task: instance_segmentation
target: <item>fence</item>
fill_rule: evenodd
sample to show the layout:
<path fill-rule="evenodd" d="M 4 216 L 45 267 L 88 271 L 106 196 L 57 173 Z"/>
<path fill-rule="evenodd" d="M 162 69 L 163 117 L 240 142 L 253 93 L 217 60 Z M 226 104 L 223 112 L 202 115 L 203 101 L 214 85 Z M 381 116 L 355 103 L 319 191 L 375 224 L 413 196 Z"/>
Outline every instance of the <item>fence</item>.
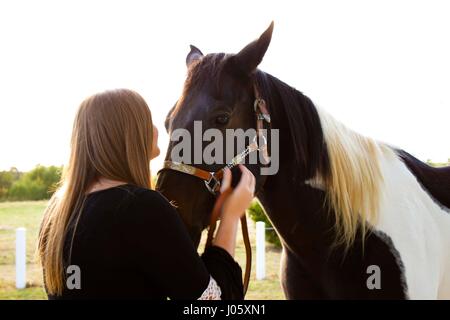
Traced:
<path fill-rule="evenodd" d="M 24 289 L 26 286 L 26 228 L 17 228 L 16 231 L 15 256 L 16 278 L 16 289 Z"/>

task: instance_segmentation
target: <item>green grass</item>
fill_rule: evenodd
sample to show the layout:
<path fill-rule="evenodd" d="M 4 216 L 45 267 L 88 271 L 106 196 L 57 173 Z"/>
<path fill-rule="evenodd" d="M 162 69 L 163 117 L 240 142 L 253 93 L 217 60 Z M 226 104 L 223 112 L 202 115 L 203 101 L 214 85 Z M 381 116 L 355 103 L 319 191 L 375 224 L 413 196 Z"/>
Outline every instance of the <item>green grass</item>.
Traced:
<path fill-rule="evenodd" d="M 19 300 L 27 300 L 46 299 L 45 293 L 42 287 L 42 276 L 40 267 L 34 262 L 34 256 L 39 226 L 41 221 L 42 215 L 47 203 L 46 201 L 31 201 L 29 202 L 6 202 L 0 203 L 0 300 L 10 299 Z M 255 262 L 253 259 L 252 272 L 249 288 L 246 299 L 284 299 L 279 280 L 278 275 L 280 255 L 280 250 L 267 243 L 266 246 L 266 280 L 257 281 L 255 278 Z M 27 228 L 27 288 L 20 290 L 15 289 L 15 268 L 14 264 L 15 242 L 15 229 L 19 227 L 23 227 Z M 236 258 L 244 271 L 245 265 L 245 251 L 241 236 L 239 234 L 236 252 Z M 255 245 L 255 233 L 254 223 L 249 220 L 250 239 Z M 253 245 L 252 252 L 254 258 L 257 255 Z M 199 252 L 203 250 L 203 246 L 200 246 Z"/>
<path fill-rule="evenodd" d="M 45 299 L 46 297 L 42 287 L 41 271 L 34 259 L 38 231 L 43 212 L 47 203 L 46 201 L 31 201 L 29 202 L 8 202 L 0 203 L 0 299 Z M 15 285 L 15 267 L 14 263 L 15 245 L 15 229 L 19 227 L 25 227 L 27 231 L 27 288 L 22 290 L 16 290 Z"/>

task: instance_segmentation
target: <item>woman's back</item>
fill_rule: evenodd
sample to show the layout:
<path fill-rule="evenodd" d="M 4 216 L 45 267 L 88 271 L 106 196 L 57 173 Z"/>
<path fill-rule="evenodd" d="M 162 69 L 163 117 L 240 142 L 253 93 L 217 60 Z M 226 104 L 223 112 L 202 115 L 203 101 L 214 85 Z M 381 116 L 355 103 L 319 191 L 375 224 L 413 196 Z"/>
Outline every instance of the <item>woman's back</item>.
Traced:
<path fill-rule="evenodd" d="M 65 242 L 64 253 L 65 271 L 69 265 L 78 266 L 81 272 L 81 289 L 69 289 L 66 285 L 62 296 L 49 298 L 76 299 L 110 298 L 131 299 L 165 299 L 174 293 L 169 291 L 179 280 L 189 283 L 184 292 L 177 292 L 175 298 L 198 298 L 207 286 L 209 279 L 208 273 L 200 259 L 185 256 L 194 250 L 190 240 L 180 228 L 184 228 L 179 218 L 166 200 L 158 192 L 129 185 L 123 185 L 95 192 L 88 195 L 78 222 L 72 220 Z M 198 281 L 185 281 L 182 277 L 183 273 L 193 275 Z M 179 252 L 171 252 L 170 247 L 175 245 Z M 75 234 L 72 233 L 76 224 Z M 180 245 L 187 248 L 179 248 Z"/>

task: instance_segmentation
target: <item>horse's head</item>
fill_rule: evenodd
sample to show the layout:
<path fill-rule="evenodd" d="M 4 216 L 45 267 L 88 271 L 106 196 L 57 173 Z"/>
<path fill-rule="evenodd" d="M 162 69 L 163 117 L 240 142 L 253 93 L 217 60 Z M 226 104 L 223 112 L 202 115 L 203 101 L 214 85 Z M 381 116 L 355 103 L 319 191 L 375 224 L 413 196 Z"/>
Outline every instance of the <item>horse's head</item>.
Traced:
<path fill-rule="evenodd" d="M 270 43 L 274 23 L 256 40 L 248 45 L 237 54 L 226 54 L 220 53 L 203 55 L 201 51 L 193 46 L 186 59 L 188 74 L 182 95 L 175 106 L 169 113 L 166 120 L 166 128 L 171 138 L 165 160 L 173 162 L 174 154 L 183 157 L 183 162 L 187 162 L 191 165 L 209 172 L 214 172 L 220 169 L 242 150 L 237 141 L 232 142 L 228 139 L 236 140 L 236 136 L 227 138 L 226 129 L 246 129 L 255 128 L 255 118 L 254 103 L 255 99 L 254 84 L 254 75 Z M 171 170 L 164 170 L 159 173 L 157 187 L 177 208 L 188 230 L 195 245 L 199 244 L 201 231 L 209 225 L 209 218 L 215 198 L 208 190 L 203 181 L 194 176 Z M 257 190 L 263 180 L 259 171 L 260 161 L 246 166 L 254 173 L 257 180 Z M 215 149 L 213 160 L 207 158 L 208 150 L 212 145 L 211 141 L 206 140 L 213 140 Z M 221 133 L 223 140 L 218 138 L 215 134 L 213 139 L 209 133 Z M 235 146 L 231 151 L 225 147 L 231 144 Z M 180 148 L 181 143 L 188 148 Z M 185 133 L 191 138 L 186 140 Z M 250 138 L 244 144 L 249 145 Z M 234 180 L 239 180 L 235 175 Z"/>

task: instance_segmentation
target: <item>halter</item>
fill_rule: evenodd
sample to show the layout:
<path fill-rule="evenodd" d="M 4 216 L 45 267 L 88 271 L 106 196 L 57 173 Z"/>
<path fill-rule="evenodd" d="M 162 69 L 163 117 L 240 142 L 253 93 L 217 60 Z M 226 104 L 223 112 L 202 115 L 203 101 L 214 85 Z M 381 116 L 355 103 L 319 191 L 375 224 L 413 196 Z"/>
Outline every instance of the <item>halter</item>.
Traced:
<path fill-rule="evenodd" d="M 203 180 L 208 191 L 212 194 L 217 197 L 211 216 L 207 239 L 205 248 L 212 245 L 213 235 L 216 228 L 217 221 L 221 213 L 223 204 L 231 193 L 231 187 L 219 194 L 223 173 L 225 168 L 231 169 L 244 161 L 247 156 L 251 153 L 257 151 L 261 152 L 266 164 L 269 160 L 267 149 L 267 139 L 263 133 L 264 121 L 270 126 L 271 120 L 270 115 L 267 108 L 265 100 L 261 97 L 256 85 L 253 85 L 255 98 L 254 105 L 254 110 L 256 118 L 256 129 L 257 133 L 253 140 L 242 152 L 238 154 L 229 162 L 225 166 L 214 172 L 207 171 L 190 165 L 172 161 L 165 161 L 162 168 L 158 173 L 164 170 L 170 170 L 179 172 L 193 176 Z M 249 282 L 251 269 L 251 248 L 245 214 L 241 219 L 241 225 L 246 252 L 246 266 L 244 278 L 244 295 L 246 294 Z M 262 140 L 262 145 L 257 143 Z"/>
<path fill-rule="evenodd" d="M 249 145 L 222 168 L 214 172 L 207 171 L 193 166 L 173 161 L 165 161 L 161 170 L 172 170 L 194 176 L 203 180 L 209 192 L 216 196 L 221 186 L 221 180 L 223 176 L 223 172 L 225 168 L 231 169 L 244 161 L 249 154 L 256 151 L 261 151 L 265 160 L 268 163 L 267 144 L 267 140 L 262 131 L 264 121 L 270 124 L 271 120 L 267 109 L 265 100 L 260 97 L 259 92 L 254 85 L 255 100 L 254 105 L 254 109 L 256 117 L 256 124 L 257 134 Z M 257 144 L 260 138 L 264 142 L 260 145 Z"/>

